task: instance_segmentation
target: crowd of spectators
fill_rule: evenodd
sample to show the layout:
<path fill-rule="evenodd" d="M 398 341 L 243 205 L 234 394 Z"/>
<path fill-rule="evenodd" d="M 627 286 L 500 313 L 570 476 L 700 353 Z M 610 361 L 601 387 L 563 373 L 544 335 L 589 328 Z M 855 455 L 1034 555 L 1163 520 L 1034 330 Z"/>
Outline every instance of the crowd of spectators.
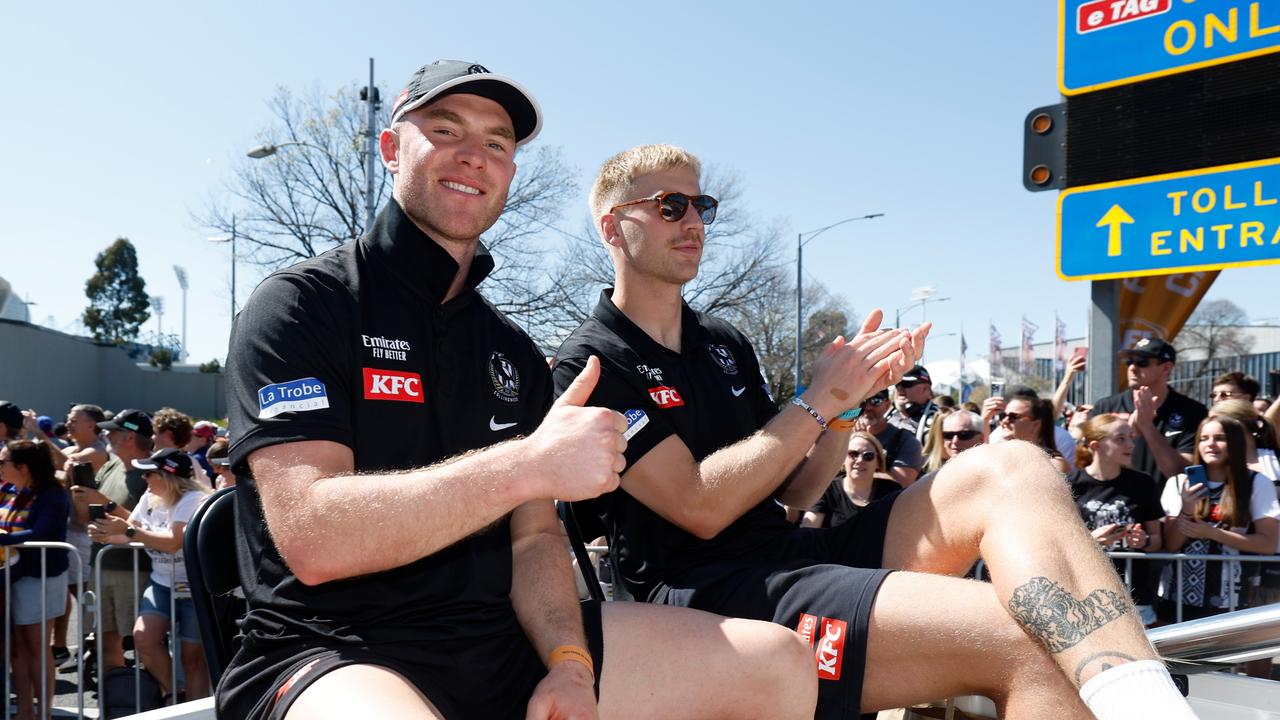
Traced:
<path fill-rule="evenodd" d="M 1054 397 L 1044 399 L 1029 387 L 1013 386 L 977 405 L 933 395 L 928 370 L 917 366 L 895 387 L 863 402 L 841 472 L 814 508 L 790 508 L 792 518 L 805 527 L 829 527 L 849 520 L 871 502 L 941 472 L 950 458 L 986 442 L 1024 441 L 1042 449 L 1065 476 L 1086 527 L 1105 551 L 1180 552 L 1195 555 L 1280 554 L 1280 431 L 1280 402 L 1259 402 L 1260 384 L 1240 371 L 1215 378 L 1207 405 L 1177 392 L 1167 382 L 1177 355 L 1163 340 L 1145 340 L 1124 352 L 1129 388 L 1088 405 L 1066 403 L 1067 388 L 1084 366 L 1084 357 L 1074 356 Z M 208 493 L 234 484 L 225 431 L 210 421 L 197 422 L 174 408 L 110 412 L 89 403 L 70 406 L 64 423 L 0 400 L 0 561 L 9 567 L 13 648 L 10 662 L 20 719 L 35 718 L 43 662 L 47 678 L 76 665 L 67 643 L 67 620 L 78 591 L 95 589 L 104 671 L 126 666 L 125 637 L 132 637 L 138 661 L 153 675 L 162 692 L 193 699 L 210 693 L 181 551 L 185 525 Z M 1145 624 L 1174 621 L 1180 599 L 1183 620 L 1280 601 L 1280 564 L 1186 560 L 1180 575 L 1167 563 L 1147 562 L 1130 565 L 1133 595 Z M 67 542 L 79 550 L 81 573 L 74 572 L 67 553 L 6 547 L 34 540 Z M 168 633 L 177 633 L 185 688 L 172 688 Z M 127 552 L 100 553 L 106 546 L 139 543 L 147 550 L 136 560 Z M 100 586 L 92 587 L 93 564 L 101 564 Z M 1265 662 L 1250 669 L 1262 676 L 1271 670 Z"/>
<path fill-rule="evenodd" d="M 200 503 L 215 489 L 235 484 L 228 469 L 226 432 L 210 421 L 197 422 L 172 407 L 150 413 L 130 408 L 113 413 L 90 403 L 70 406 L 64 424 L 6 401 L 0 401 L 0 563 L 8 566 L 12 646 L 10 662 L 16 695 L 18 719 L 47 717 L 50 710 L 36 699 L 50 696 L 57 671 L 73 671 L 78 664 L 66 638 L 74 599 L 83 591 L 94 590 L 98 618 L 85 621 L 77 651 L 107 672 L 126 666 L 125 638 L 131 637 L 137 659 L 165 694 L 179 693 L 191 699 L 209 695 L 208 675 L 191 602 L 182 552 L 183 530 Z M 168 633 L 178 634 L 185 688 L 172 688 Z M 65 550 L 12 546 L 33 541 L 67 542 L 77 550 L 81 571 L 71 565 L 73 556 Z M 146 552 L 101 552 L 110 545 L 142 545 Z M 102 640 L 102 657 L 93 654 L 94 640 Z M 100 565 L 100 583 L 94 586 L 94 565 Z M 171 606 L 177 610 L 177 628 L 172 627 Z M 87 636 L 95 626 L 101 638 Z M 43 662 L 46 687 L 41 686 Z"/>
<path fill-rule="evenodd" d="M 1011 386 L 981 404 L 957 403 L 948 396 L 926 397 L 921 387 L 929 380 L 925 368 L 911 370 L 890 397 L 887 391 L 866 400 L 850 440 L 848 458 L 821 501 L 812 508 L 792 508 L 792 516 L 807 526 L 838 524 L 871 499 L 932 477 L 960 452 L 987 442 L 1025 441 L 1042 449 L 1068 481 L 1082 520 L 1104 550 L 1118 552 L 1177 552 L 1195 555 L 1280 554 L 1280 461 L 1277 457 L 1280 401 L 1258 402 L 1259 382 L 1238 371 L 1217 377 L 1204 403 L 1175 391 L 1168 382 L 1177 357 L 1172 345 L 1155 338 L 1139 341 L 1121 353 L 1129 387 L 1115 395 L 1078 406 L 1065 402 L 1074 377 L 1086 368 L 1083 354 L 1074 355 L 1054 396 L 1045 398 L 1027 386 Z M 1179 576 L 1172 563 L 1145 560 L 1131 564 L 1116 559 L 1117 570 L 1128 571 L 1135 601 L 1145 625 L 1177 621 L 1179 599 L 1182 620 L 1208 616 L 1236 608 L 1280 602 L 1280 564 L 1186 560 Z M 1271 671 L 1264 662 L 1258 674 Z"/>

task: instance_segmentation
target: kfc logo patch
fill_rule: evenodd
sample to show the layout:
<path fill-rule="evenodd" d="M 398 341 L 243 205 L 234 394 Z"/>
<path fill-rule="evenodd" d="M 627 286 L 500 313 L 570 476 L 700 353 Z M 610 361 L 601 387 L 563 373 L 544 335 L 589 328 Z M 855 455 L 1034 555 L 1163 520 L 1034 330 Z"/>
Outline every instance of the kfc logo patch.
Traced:
<path fill-rule="evenodd" d="M 648 391 L 654 402 L 661 408 L 666 409 L 684 406 L 684 402 L 677 390 L 675 388 L 667 386 L 660 386 L 648 389 Z"/>
<path fill-rule="evenodd" d="M 822 618 L 821 628 L 822 632 L 815 654 L 817 662 L 818 679 L 839 680 L 844 656 L 844 647 L 847 630 L 847 625 L 845 621 Z"/>
<path fill-rule="evenodd" d="M 420 374 L 414 373 L 368 368 L 363 368 L 364 400 L 381 400 L 420 403 L 426 402 Z"/>

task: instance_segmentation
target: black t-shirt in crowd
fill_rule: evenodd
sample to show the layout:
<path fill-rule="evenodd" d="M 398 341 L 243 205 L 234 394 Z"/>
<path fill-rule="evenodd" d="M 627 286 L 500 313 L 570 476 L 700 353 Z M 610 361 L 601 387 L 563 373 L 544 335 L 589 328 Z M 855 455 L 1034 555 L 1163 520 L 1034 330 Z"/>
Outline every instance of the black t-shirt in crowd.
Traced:
<path fill-rule="evenodd" d="M 1192 453 L 1194 449 L 1196 430 L 1207 415 L 1205 406 L 1170 388 L 1168 397 L 1157 410 L 1154 424 L 1159 433 L 1165 437 L 1174 448 L 1183 453 Z M 1135 446 L 1131 464 L 1133 469 L 1151 476 L 1158 494 L 1167 478 L 1158 468 L 1156 461 L 1145 440 L 1140 434 L 1135 433 Z M 1129 389 L 1097 401 L 1091 411 L 1091 417 L 1110 412 L 1126 419 L 1134 411 L 1133 390 Z"/>
<path fill-rule="evenodd" d="M 683 305 L 681 352 L 674 352 L 649 337 L 613 304 L 610 290 L 605 290 L 591 316 L 569 336 L 557 353 L 553 374 L 557 394 L 563 392 L 593 354 L 601 358 L 602 373 L 588 404 L 611 408 L 624 414 L 628 422 L 626 460 L 628 468 L 668 437 L 678 435 L 697 461 L 746 437 L 765 425 L 778 411 L 764 383 L 754 351 L 745 337 L 728 323 L 697 313 Z M 656 599 L 655 592 L 682 572 L 706 563 L 739 558 L 769 544 L 779 534 L 793 531 L 780 504 L 767 497 L 710 540 L 702 540 L 667 521 L 621 489 L 588 503 L 589 511 L 599 513 L 608 529 L 611 551 L 616 552 L 620 570 L 630 592 L 638 599 Z"/>
<path fill-rule="evenodd" d="M 818 501 L 809 511 L 824 514 L 821 527 L 825 528 L 836 527 L 856 517 L 867 506 L 855 504 L 843 488 L 843 474 L 835 478 Z M 891 480 L 877 476 L 872 482 L 872 490 L 869 501 L 873 502 L 902 490 L 902 486 Z"/>
<path fill-rule="evenodd" d="M 1073 470 L 1067 477 L 1079 512 L 1087 528 L 1091 531 L 1109 524 L 1127 525 L 1163 519 L 1165 514 L 1160 501 L 1160 494 L 1150 476 L 1129 468 L 1122 468 L 1118 477 L 1108 481 L 1097 480 L 1082 469 Z M 1117 542 L 1111 549 L 1121 549 Z"/>
<path fill-rule="evenodd" d="M 351 448 L 356 472 L 372 473 L 421 467 L 534 430 L 550 405 L 550 377 L 544 358 L 525 334 L 485 301 L 473 288 L 494 268 L 490 254 L 480 245 L 461 295 L 441 305 L 459 267 L 446 251 L 417 228 L 394 200 L 380 213 L 370 231 L 359 240 L 271 275 L 258 287 L 234 324 L 227 367 L 232 466 L 238 477 L 237 498 L 239 569 L 251 609 L 241 629 L 249 639 L 261 643 L 321 637 L 369 645 L 502 636 L 520 631 L 509 601 L 511 570 L 510 526 L 506 519 L 431 556 L 388 571 L 309 586 L 303 585 L 283 562 L 264 522 L 258 485 L 272 480 L 252 476 L 247 460 L 255 450 L 281 443 L 326 440 Z M 351 503 L 331 508 L 333 514 L 356 515 L 375 527 L 382 519 L 360 501 L 357 475 Z"/>

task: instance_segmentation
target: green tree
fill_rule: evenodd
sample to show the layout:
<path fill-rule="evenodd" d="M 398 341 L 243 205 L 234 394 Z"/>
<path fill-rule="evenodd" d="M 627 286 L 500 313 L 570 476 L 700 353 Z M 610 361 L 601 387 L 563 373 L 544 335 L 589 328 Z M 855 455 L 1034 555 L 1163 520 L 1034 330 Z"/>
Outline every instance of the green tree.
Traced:
<path fill-rule="evenodd" d="M 96 341 L 123 344 L 136 338 L 141 326 L 150 316 L 150 303 L 145 287 L 145 281 L 139 276 L 136 250 L 127 238 L 121 237 L 95 258 L 96 273 L 86 282 L 86 295 L 91 302 L 81 319 Z"/>

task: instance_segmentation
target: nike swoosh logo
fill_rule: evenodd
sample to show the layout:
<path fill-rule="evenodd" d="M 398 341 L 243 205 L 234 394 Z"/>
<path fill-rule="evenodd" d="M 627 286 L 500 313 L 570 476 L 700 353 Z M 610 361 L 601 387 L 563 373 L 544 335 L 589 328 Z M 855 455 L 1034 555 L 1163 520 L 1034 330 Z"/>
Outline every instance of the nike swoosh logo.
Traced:
<path fill-rule="evenodd" d="M 495 432 L 507 429 L 513 427 L 517 424 L 516 422 L 500 423 L 496 422 L 496 416 L 491 416 L 489 424 L 490 430 Z"/>
<path fill-rule="evenodd" d="M 746 387 L 745 386 L 741 388 L 731 388 L 731 391 L 735 397 L 740 396 L 745 391 Z"/>
<path fill-rule="evenodd" d="M 1179 430 L 1175 430 L 1171 431 L 1167 431 L 1164 433 L 1166 437 L 1169 437 L 1180 434 L 1183 431 Z"/>

